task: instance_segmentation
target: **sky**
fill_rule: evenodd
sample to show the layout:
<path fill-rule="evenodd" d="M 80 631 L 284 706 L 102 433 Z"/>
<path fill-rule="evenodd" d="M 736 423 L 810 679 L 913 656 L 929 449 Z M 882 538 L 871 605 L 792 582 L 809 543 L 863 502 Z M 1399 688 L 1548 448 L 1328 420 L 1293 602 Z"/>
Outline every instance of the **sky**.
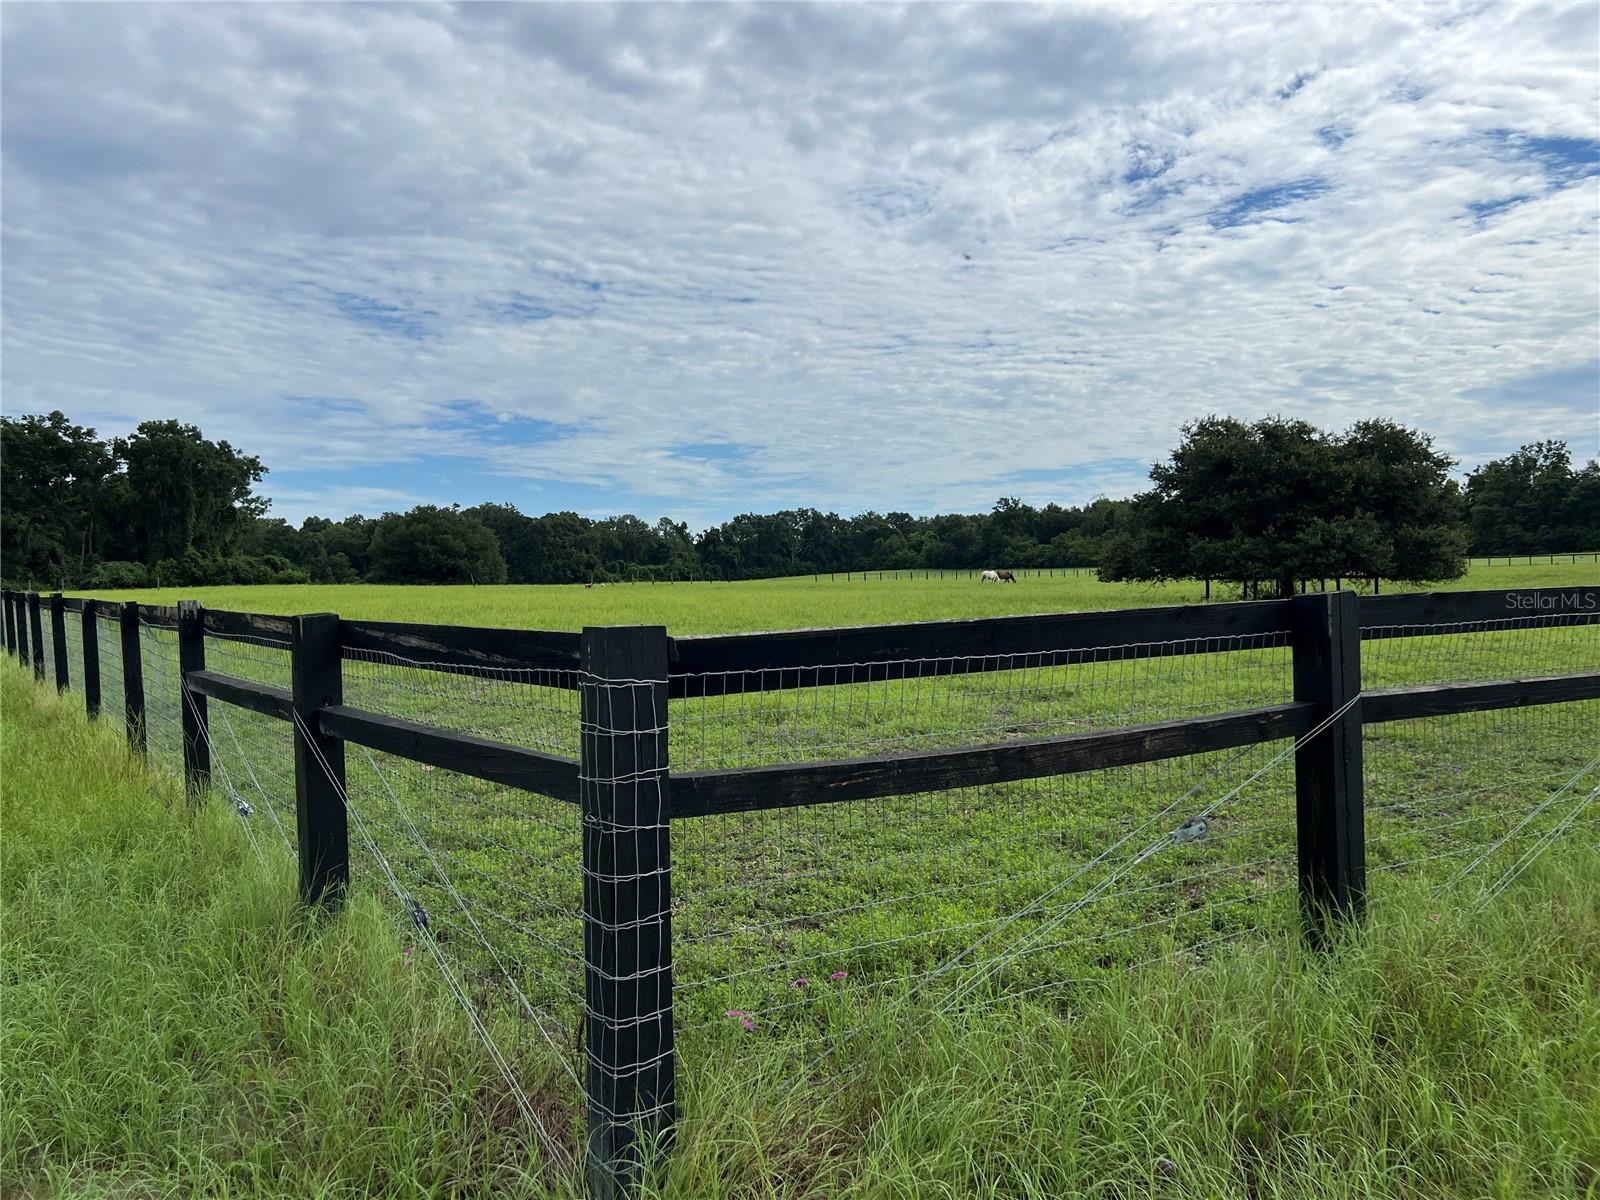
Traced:
<path fill-rule="evenodd" d="M 263 458 L 275 516 L 374 514 L 422 503 L 508 501 L 525 510 L 671 515 L 698 527 L 739 513 L 805 505 L 844 511 L 985 511 L 1001 494 L 1066 504 L 1132 493 L 1197 416 L 1290 414 L 1334 430 L 1377 416 L 1423 426 L 1465 469 L 1543 437 L 1566 439 L 1580 459 L 1600 453 L 1600 4 L 1116 6 L 104 5 L 15 3 L 0 7 L 0 402 L 8 416 L 57 409 L 109 436 L 150 418 L 180 418 Z"/>

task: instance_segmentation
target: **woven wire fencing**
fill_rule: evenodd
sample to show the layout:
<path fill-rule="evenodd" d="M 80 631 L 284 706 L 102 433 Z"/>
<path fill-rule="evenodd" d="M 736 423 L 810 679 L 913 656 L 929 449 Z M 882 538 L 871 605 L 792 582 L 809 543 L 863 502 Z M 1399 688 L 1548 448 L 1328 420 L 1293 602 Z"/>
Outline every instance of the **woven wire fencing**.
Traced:
<path fill-rule="evenodd" d="M 259 852 L 281 851 L 292 858 L 297 854 L 293 730 L 289 722 L 212 699 L 207 708 L 213 791 L 220 790 L 237 810 Z M 205 640 L 207 670 L 287 691 L 292 685 L 289 641 L 249 635 L 225 635 L 207 632 Z"/>
<path fill-rule="evenodd" d="M 680 1032 L 770 1029 L 807 1037 L 853 1019 L 879 998 L 913 993 L 938 1007 L 985 995 L 1035 995 L 1057 1003 L 1153 961 L 1197 962 L 1232 942 L 1278 935 L 1297 923 L 1296 750 L 1313 732 L 1244 746 L 1015 781 L 964 778 L 962 785 L 831 803 L 823 796 L 671 821 L 671 1014 Z M 672 773 L 735 772 L 1005 746 L 1286 705 L 1295 695 L 1291 635 L 1277 632 L 990 656 L 817 663 L 771 671 L 673 673 L 667 710 L 615 720 L 583 707 L 574 671 L 457 666 L 346 646 L 341 653 L 343 704 L 372 714 L 594 764 L 593 739 L 665 732 Z M 585 839 L 650 840 L 662 826 L 597 826 L 578 805 L 346 742 L 340 789 L 350 820 L 351 878 L 384 897 L 407 932 L 408 955 L 433 957 L 482 1031 L 525 1113 L 557 1157 L 576 1158 L 574 1100 L 593 1079 L 596 1018 L 586 996 L 586 887 L 640 884 L 636 878 L 585 878 Z M 1577 700 L 1371 723 L 1363 731 L 1369 891 L 1381 903 L 1389 878 L 1407 874 L 1443 886 L 1474 871 L 1502 879 L 1563 837 L 1600 839 L 1600 700 Z M 1600 673 L 1600 612 L 1363 628 L 1360 656 L 1364 692 Z M 295 724 L 213 699 L 208 703 L 212 787 L 234 805 L 259 853 L 296 853 Z M 183 768 L 177 632 L 148 622 L 139 632 L 150 761 L 165 770 Z M 278 690 L 291 688 L 291 646 L 278 638 L 207 633 L 207 670 Z M 122 667 L 117 619 L 98 617 L 103 712 L 120 714 Z M 661 681 L 584 679 L 606 706 Z M 669 780 L 657 766 L 597 773 L 584 787 Z M 68 623 L 71 662 L 81 663 L 81 634 Z"/>
<path fill-rule="evenodd" d="M 104 718 L 126 722 L 121 635 L 121 624 L 118 615 L 97 612 L 95 616 L 99 674 L 101 687 L 101 711 Z M 73 677 L 75 684 L 81 676 L 75 673 Z"/>
<path fill-rule="evenodd" d="M 1600 840 L 1600 701 L 1586 700 L 1424 717 L 1365 726 L 1367 864 L 1375 896 L 1382 897 L 1385 874 L 1417 875 L 1446 883 L 1471 872 L 1497 878 L 1536 847 L 1542 849 L 1564 836 Z M 1376 626 L 1363 629 L 1362 663 L 1364 688 L 1457 684 L 1600 672 L 1600 613 L 1574 612 L 1426 625 Z"/>
<path fill-rule="evenodd" d="M 412 933 L 408 955 L 436 954 L 460 997 L 494 1033 L 508 1082 L 553 1155 L 570 1160 L 580 1085 L 584 998 L 581 852 L 582 824 L 577 805 L 348 743 L 345 758 L 352 877 L 378 889 Z M 577 694 L 551 671 L 445 666 L 386 653 L 346 648 L 343 652 L 344 703 L 373 713 L 574 758 L 578 744 Z"/>
<path fill-rule="evenodd" d="M 1272 924 L 1264 910 L 1293 896 L 1295 837 L 1293 765 L 1287 741 L 1074 774 L 876 799 L 704 816 L 673 823 L 673 942 L 679 1021 L 734 1019 L 744 1025 L 801 1019 L 843 990 L 858 1000 L 879 992 L 1043 991 L 1092 984 L 1156 956 L 1194 955 Z M 826 686 L 750 692 L 765 680 L 683 675 L 670 719 L 673 771 L 745 767 L 1003 744 L 1283 703 L 1292 697 L 1291 653 L 1284 634 L 1271 634 L 989 658 L 816 665 L 799 673 Z"/>
<path fill-rule="evenodd" d="M 144 621 L 140 627 L 140 654 L 143 673 L 147 754 L 151 765 L 179 775 L 183 769 L 183 746 L 178 639 L 176 630 Z"/>

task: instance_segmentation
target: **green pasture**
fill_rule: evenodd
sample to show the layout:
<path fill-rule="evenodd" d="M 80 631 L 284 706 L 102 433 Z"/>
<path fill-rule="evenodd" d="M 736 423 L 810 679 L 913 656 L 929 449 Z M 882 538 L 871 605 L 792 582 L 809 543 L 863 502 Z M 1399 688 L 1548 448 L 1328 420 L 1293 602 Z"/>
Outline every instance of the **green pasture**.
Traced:
<path fill-rule="evenodd" d="M 1305 951 L 1287 905 L 1264 904 L 1247 945 L 1217 941 L 1197 951 L 1153 938 L 1140 971 L 1099 970 L 1100 983 L 1035 993 L 994 985 L 983 1002 L 950 1006 L 912 982 L 872 989 L 868 955 L 845 960 L 864 977 L 814 980 L 791 1015 L 761 1014 L 750 1031 L 719 1013 L 682 1022 L 679 1129 L 671 1161 L 649 1179 L 643 1200 L 883 1200 L 890 1197 L 1091 1197 L 1095 1200 L 1577 1200 L 1600 1186 L 1600 867 L 1593 824 L 1575 829 L 1496 891 L 1507 854 L 1457 881 L 1430 867 L 1377 873 L 1369 923 L 1324 955 Z M 77 702 L 0 663 L 0 1194 L 33 1200 L 189 1197 L 577 1200 L 576 1174 L 541 1148 L 411 927 L 397 920 L 365 869 L 342 917 L 321 921 L 296 910 L 291 860 L 252 849 L 274 836 L 265 818 L 241 821 L 218 794 L 195 809 L 169 772 L 144 770 L 112 723 L 88 724 Z M 1466 803 L 1502 822 L 1537 795 L 1526 779 L 1557 761 L 1526 745 L 1594 735 L 1576 713 L 1557 722 L 1382 733 L 1384 768 L 1432 823 Z M 547 1043 L 507 1006 L 489 1007 L 493 1036 L 565 1158 L 581 1144 L 582 1098 L 569 1074 L 577 1042 Z M 801 865 L 751 853 L 740 897 Z M 522 857 L 522 875 L 496 874 L 502 899 L 539 885 Z M 1062 790 L 1036 798 L 1070 814 L 1098 793 Z M 474 819 L 481 796 L 421 784 Z M 820 830 L 801 826 L 780 841 L 791 856 Z M 702 829 L 678 844 L 710 849 L 716 832 Z M 1230 863 L 1229 874 L 1251 887 L 1252 869 Z M 536 799 L 498 797 L 532 813 Z M 854 831 L 882 847 L 866 819 Z"/>
<path fill-rule="evenodd" d="M 716 1025 L 730 1009 L 789 1025 L 813 1021 L 819 996 L 843 986 L 859 997 L 909 984 L 923 991 L 1049 989 L 1059 1000 L 1157 957 L 1191 958 L 1273 927 L 1293 900 L 1295 860 L 1293 754 L 1285 743 L 1080 775 L 857 803 L 686 820 L 673 829 L 676 966 L 680 1008 L 688 1022 Z M 834 759 L 1080 732 L 1278 703 L 1292 698 L 1290 650 L 1268 636 L 1231 652 L 1064 665 L 1032 657 L 1010 670 L 673 701 L 670 709 L 671 761 L 680 771 Z M 377 889 L 385 860 L 465 965 L 488 981 L 496 953 L 512 966 L 528 996 L 566 1029 L 580 1010 L 580 829 L 576 811 L 561 803 L 348 747 L 349 793 L 374 845 L 356 835 L 358 879 Z M 1366 740 L 1368 836 L 1375 903 L 1400 875 L 1448 881 L 1600 754 L 1600 704 L 1586 703 L 1369 727 Z M 346 703 L 576 758 L 577 697 L 520 672 L 443 673 L 364 655 L 345 662 Z M 1057 588 L 1106 606 L 1135 592 L 1084 579 L 1044 579 L 1011 586 L 948 581 L 635 585 L 604 589 L 502 588 L 482 592 L 622 604 L 687 597 L 720 609 L 716 624 L 736 625 L 735 602 L 747 603 L 746 625 L 783 624 L 781 599 L 896 602 L 898 616 L 922 600 L 981 603 Z M 1600 670 L 1600 625 L 1371 641 L 1363 647 L 1364 684 L 1375 687 Z M 284 852 L 294 826 L 290 737 L 286 725 L 211 702 L 216 792 L 251 806 L 246 823 L 269 852 Z M 175 641 L 170 633 L 149 631 L 143 647 L 153 760 L 174 770 L 179 760 Z M 207 665 L 227 673 L 287 687 L 288 656 L 277 647 L 210 637 Z M 1597 781 L 1592 772 L 1474 869 L 1495 872 L 1560 821 Z M 434 600 L 468 589 L 288 589 L 292 592 Z M 220 606 L 271 610 L 255 590 L 201 598 Z M 1496 582 L 1549 568 L 1490 568 Z M 1580 833 L 1600 827 L 1594 805 L 1575 823 Z M 1200 813 L 1207 823 L 1201 836 L 1177 840 Z M 456 619 L 440 604 L 418 621 Z"/>
<path fill-rule="evenodd" d="M 1204 586 L 1198 580 L 1157 585 L 1102 583 L 1088 573 L 1024 578 L 1015 584 L 986 584 L 968 577 L 918 578 L 886 572 L 883 577 L 805 577 L 732 583 L 485 586 L 319 585 L 150 589 L 101 594 L 107 597 L 170 604 L 192 598 L 214 608 L 280 614 L 335 612 L 347 618 L 423 623 L 576 630 L 591 624 L 664 624 L 673 635 L 933 620 L 1195 603 L 1204 600 Z M 1436 586 L 1443 590 L 1539 587 L 1600 583 L 1600 565 L 1586 562 L 1511 566 L 1473 566 L 1463 578 Z M 1232 598 L 1236 589 L 1214 584 L 1213 598 Z M 1397 585 L 1383 585 L 1383 591 L 1403 590 Z"/>

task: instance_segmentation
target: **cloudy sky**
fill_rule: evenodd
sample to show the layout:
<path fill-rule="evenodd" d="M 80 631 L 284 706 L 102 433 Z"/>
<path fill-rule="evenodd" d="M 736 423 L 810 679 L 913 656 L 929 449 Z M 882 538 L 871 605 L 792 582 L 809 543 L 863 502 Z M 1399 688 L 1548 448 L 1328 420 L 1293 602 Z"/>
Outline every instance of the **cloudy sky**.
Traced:
<path fill-rule="evenodd" d="M 755 508 L 983 509 L 1001 494 L 1070 502 L 1135 490 L 1187 418 L 1288 413 L 1334 428 L 1378 414 L 1425 426 L 1468 467 L 1539 437 L 1565 438 L 1585 458 L 1600 450 L 1600 5 L 1128 7 L 114 5 L 7 4 L 3 7 L 3 401 L 8 414 L 57 408 L 110 434 L 152 417 L 180 417 L 264 457 L 278 515 L 375 513 L 424 501 L 508 500 L 529 511 L 669 513 L 697 524 Z"/>

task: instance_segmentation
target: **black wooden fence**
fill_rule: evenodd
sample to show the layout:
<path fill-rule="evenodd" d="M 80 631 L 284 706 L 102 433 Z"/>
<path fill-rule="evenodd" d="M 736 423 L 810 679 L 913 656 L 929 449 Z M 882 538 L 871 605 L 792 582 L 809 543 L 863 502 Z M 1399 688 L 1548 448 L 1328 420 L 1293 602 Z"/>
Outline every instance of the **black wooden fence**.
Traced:
<path fill-rule="evenodd" d="M 208 701 L 239 707 L 292 724 L 300 892 L 306 904 L 336 904 L 350 878 L 350 840 L 344 796 L 344 748 L 348 743 L 578 806 L 583 816 L 583 917 L 591 1188 L 607 1196 L 626 1186 L 639 1139 L 662 1133 L 675 1121 L 670 897 L 672 824 L 714 815 L 864 800 L 1127 766 L 1286 739 L 1305 739 L 1294 755 L 1299 894 L 1310 936 L 1362 912 L 1366 890 L 1362 725 L 1600 698 L 1600 669 L 1362 691 L 1362 640 L 1378 628 L 1387 639 L 1516 621 L 1529 625 L 1600 621 L 1600 589 L 1582 587 L 1361 597 L 1344 591 L 1281 600 L 723 636 L 671 637 L 660 626 L 588 628 L 579 633 L 350 621 L 328 614 L 287 617 L 204 609 L 191 601 L 172 607 L 5 592 L 6 648 L 43 681 L 50 658 L 58 689 L 79 675 L 87 713 L 102 716 L 100 620 L 115 621 L 123 644 L 122 710 L 130 746 L 145 750 L 145 697 L 138 638 L 141 625 L 177 631 L 184 776 L 197 796 L 210 779 Z M 1256 635 L 1282 638 L 1293 654 L 1292 700 L 1216 714 L 953 749 L 916 750 L 837 760 L 721 769 L 670 770 L 665 716 L 674 699 L 825 687 L 841 682 L 840 663 L 879 682 L 922 672 L 961 674 L 1008 670 L 1019 655 L 1093 653 L 1099 662 L 1224 651 Z M 567 757 L 346 705 L 340 679 L 350 651 L 391 654 L 438 672 L 491 668 L 538 672 L 543 685 L 579 692 L 579 755 Z M 261 639 L 289 651 L 293 685 L 277 687 L 207 669 L 207 637 Z M 69 662 L 66 622 L 81 621 L 81 662 Z"/>

